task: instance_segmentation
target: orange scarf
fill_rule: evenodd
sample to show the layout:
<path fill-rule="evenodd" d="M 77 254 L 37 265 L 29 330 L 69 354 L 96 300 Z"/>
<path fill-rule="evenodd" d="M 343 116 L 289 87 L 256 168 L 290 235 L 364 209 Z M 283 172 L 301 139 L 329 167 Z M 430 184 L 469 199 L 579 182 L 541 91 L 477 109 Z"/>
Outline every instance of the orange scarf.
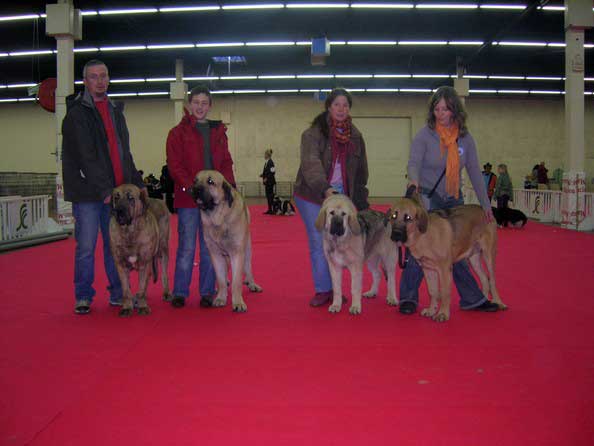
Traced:
<path fill-rule="evenodd" d="M 459 129 L 458 125 L 454 123 L 448 128 L 436 123 L 435 129 L 440 138 L 440 146 L 442 158 L 447 152 L 446 169 L 446 191 L 448 195 L 459 199 L 460 178 L 459 167 L 459 156 L 457 140 L 459 135 Z"/>

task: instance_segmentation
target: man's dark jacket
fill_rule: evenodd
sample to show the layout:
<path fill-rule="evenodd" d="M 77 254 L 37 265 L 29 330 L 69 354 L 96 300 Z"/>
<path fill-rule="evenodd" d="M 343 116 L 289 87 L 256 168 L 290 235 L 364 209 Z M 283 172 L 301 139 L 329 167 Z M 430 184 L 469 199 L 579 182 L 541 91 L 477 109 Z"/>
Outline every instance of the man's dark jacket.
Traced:
<path fill-rule="evenodd" d="M 108 141 L 103 121 L 89 93 L 85 90 L 84 94 L 74 95 L 67 98 L 67 113 L 62 124 L 63 141 L 62 146 L 62 158 L 64 197 L 66 201 L 76 202 L 102 201 L 110 195 L 115 185 L 115 180 Z M 132 183 L 144 189 L 143 181 L 134 164 L 129 145 L 129 134 L 123 112 L 123 104 L 117 104 L 108 99 L 111 116 L 117 138 L 119 152 L 124 178 L 124 183 Z"/>

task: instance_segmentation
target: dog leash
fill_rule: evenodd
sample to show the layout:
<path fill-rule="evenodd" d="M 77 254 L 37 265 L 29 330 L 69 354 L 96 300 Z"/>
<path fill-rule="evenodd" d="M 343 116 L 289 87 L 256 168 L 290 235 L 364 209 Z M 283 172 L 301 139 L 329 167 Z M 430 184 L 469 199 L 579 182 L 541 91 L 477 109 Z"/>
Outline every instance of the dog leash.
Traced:
<path fill-rule="evenodd" d="M 409 258 L 410 253 L 409 249 L 401 245 L 398 249 L 398 264 L 401 269 L 405 269 L 407 265 Z M 418 188 L 414 185 L 410 185 L 407 189 L 405 194 L 405 198 L 411 198 L 416 192 Z M 434 188 L 433 192 L 439 181 Z"/>

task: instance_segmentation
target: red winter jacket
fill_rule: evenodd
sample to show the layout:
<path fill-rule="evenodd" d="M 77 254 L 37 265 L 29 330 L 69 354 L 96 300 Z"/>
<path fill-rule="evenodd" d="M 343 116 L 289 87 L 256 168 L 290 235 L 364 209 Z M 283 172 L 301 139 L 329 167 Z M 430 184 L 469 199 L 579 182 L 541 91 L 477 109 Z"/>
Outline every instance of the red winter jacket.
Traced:
<path fill-rule="evenodd" d="M 204 168 L 203 151 L 203 139 L 196 127 L 196 118 L 185 109 L 185 114 L 180 123 L 169 132 L 166 145 L 167 163 L 169 171 L 175 183 L 174 194 L 174 208 L 193 208 L 197 206 L 189 193 L 196 174 Z M 222 173 L 226 180 L 235 187 L 235 181 L 233 171 L 233 162 L 228 149 L 228 142 L 226 132 L 226 126 L 219 121 L 209 121 L 210 127 L 210 149 L 212 154 L 213 168 Z"/>

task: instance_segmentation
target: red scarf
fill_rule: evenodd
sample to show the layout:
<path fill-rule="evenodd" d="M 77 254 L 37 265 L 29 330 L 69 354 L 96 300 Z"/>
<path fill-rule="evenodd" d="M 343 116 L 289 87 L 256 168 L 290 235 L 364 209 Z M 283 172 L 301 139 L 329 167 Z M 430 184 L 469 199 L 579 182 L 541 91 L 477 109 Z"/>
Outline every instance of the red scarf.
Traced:
<path fill-rule="evenodd" d="M 121 158 L 120 157 L 116 133 L 109 108 L 109 104 L 107 99 L 100 101 L 95 101 L 95 105 L 102 119 L 104 125 L 109 147 L 111 160 L 114 173 L 116 187 L 124 183 L 124 177 Z"/>
<path fill-rule="evenodd" d="M 328 181 L 330 181 L 334 172 L 334 167 L 336 162 L 340 162 L 344 193 L 348 195 L 349 194 L 346 167 L 346 156 L 352 154 L 355 148 L 351 140 L 351 135 L 352 121 L 350 116 L 343 121 L 336 121 L 330 117 L 330 141 L 332 152 L 332 165 L 328 177 Z"/>

